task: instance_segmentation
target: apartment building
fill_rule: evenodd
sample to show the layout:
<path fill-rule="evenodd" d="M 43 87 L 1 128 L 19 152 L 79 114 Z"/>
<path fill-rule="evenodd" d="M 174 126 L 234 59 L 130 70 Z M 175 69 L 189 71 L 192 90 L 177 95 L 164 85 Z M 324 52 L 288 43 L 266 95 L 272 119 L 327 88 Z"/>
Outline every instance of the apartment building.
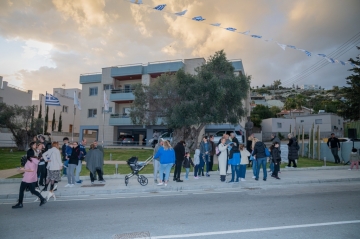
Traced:
<path fill-rule="evenodd" d="M 75 91 L 80 101 L 81 99 L 81 94 L 82 90 L 75 88 L 70 89 L 58 88 L 54 88 L 52 93 L 48 92 L 54 96 L 59 99 L 61 106 L 49 106 L 48 123 L 48 127 L 47 132 L 52 132 L 52 122 L 54 110 L 55 110 L 55 131 L 59 131 L 58 130 L 59 117 L 61 113 L 62 119 L 62 132 L 69 133 L 79 133 L 80 125 L 80 111 L 76 108 L 74 108 L 74 93 Z M 42 105 L 42 116 L 44 119 L 46 107 L 44 106 L 45 94 L 39 94 L 39 100 L 33 100 L 31 104 L 35 106 L 35 116 L 39 115 L 40 105 L 40 101 Z"/>
<path fill-rule="evenodd" d="M 1 75 L 0 78 L 0 103 L 5 103 L 8 105 L 16 105 L 25 107 L 26 106 L 31 106 L 32 97 L 33 91 L 31 90 L 26 90 L 19 87 L 14 86 L 8 83 L 7 81 L 3 81 L 3 77 Z"/>
<path fill-rule="evenodd" d="M 174 73 L 182 68 L 188 73 L 195 74 L 195 69 L 205 63 L 205 58 L 196 58 L 192 59 L 188 59 L 157 62 L 150 62 L 146 64 L 137 64 L 114 66 L 102 68 L 101 72 L 80 75 L 80 84 L 82 84 L 82 109 L 80 119 L 80 139 L 87 130 L 98 131 L 98 140 L 108 143 L 112 143 L 118 141 L 121 135 L 134 135 L 134 141 L 141 141 L 145 138 L 148 139 L 152 138 L 154 130 L 160 131 L 166 131 L 167 127 L 162 122 L 160 118 L 155 125 L 136 125 L 132 124 L 129 114 L 131 105 L 135 98 L 133 92 L 133 85 L 139 83 L 147 85 L 155 81 L 157 77 L 164 73 Z M 241 60 L 230 61 L 234 67 L 237 74 L 245 74 Z M 109 100 L 109 110 L 103 114 L 104 90 Z M 247 101 L 246 105 L 250 105 Z"/>

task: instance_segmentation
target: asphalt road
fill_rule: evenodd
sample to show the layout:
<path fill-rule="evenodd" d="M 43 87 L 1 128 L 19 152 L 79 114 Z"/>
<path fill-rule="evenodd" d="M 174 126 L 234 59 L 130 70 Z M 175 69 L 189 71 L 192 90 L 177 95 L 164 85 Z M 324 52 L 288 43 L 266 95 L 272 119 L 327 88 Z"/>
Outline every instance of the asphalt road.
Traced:
<path fill-rule="evenodd" d="M 23 209 L 13 210 L 9 201 L 3 201 L 0 205 L 0 238 L 38 238 L 108 238 L 125 233 L 149 232 L 152 238 L 212 238 L 216 239 L 243 238 L 251 239 L 266 238 L 337 238 L 360 238 L 360 183 L 341 183 L 306 185 L 272 186 L 261 188 L 243 188 L 239 191 L 212 191 L 122 195 L 108 197 L 60 198 L 56 202 L 51 201 L 42 207 L 32 202 L 25 203 Z"/>

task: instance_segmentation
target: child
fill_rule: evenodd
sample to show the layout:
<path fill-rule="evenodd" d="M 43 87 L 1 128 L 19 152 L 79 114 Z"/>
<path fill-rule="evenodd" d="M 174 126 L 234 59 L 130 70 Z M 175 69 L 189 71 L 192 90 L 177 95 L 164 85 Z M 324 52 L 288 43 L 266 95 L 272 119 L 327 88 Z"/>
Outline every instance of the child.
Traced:
<path fill-rule="evenodd" d="M 347 170 L 352 170 L 353 166 L 356 165 L 356 169 L 359 170 L 359 159 L 360 161 L 359 155 L 356 148 L 352 148 L 352 152 L 350 154 L 350 158 L 349 156 L 351 164 L 351 165 L 349 169 Z"/>
<path fill-rule="evenodd" d="M 198 173 L 200 166 L 200 149 L 197 149 L 195 150 L 194 161 L 195 166 L 194 171 L 194 179 L 198 179 L 199 177 L 198 178 Z"/>
<path fill-rule="evenodd" d="M 244 144 L 240 144 L 240 160 L 241 158 L 240 165 L 240 181 L 245 181 L 246 168 L 249 163 L 250 152 L 245 148 Z"/>
<path fill-rule="evenodd" d="M 185 155 L 183 163 L 183 167 L 184 167 L 186 171 L 185 180 L 188 180 L 188 177 L 190 169 L 190 165 L 192 165 L 194 168 L 194 163 L 193 163 L 189 152 L 186 152 Z"/>
<path fill-rule="evenodd" d="M 281 152 L 279 148 L 279 144 L 278 142 L 274 142 L 276 143 L 271 146 L 271 151 L 272 161 L 274 165 L 274 170 L 271 176 L 277 179 L 281 179 L 278 177 L 278 173 L 280 168 L 281 156 Z"/>

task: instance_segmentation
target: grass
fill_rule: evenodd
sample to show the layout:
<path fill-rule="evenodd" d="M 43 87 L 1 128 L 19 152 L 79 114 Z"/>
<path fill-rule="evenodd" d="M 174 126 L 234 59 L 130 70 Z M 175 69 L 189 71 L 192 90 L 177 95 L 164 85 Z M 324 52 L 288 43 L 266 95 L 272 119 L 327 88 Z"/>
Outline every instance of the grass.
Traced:
<path fill-rule="evenodd" d="M 144 161 L 153 154 L 153 150 L 147 149 L 105 149 L 105 160 L 110 160 L 110 153 L 112 156 L 112 161 L 125 161 L 133 156 L 137 156 L 139 159 L 139 161 Z M 26 152 L 22 151 L 18 151 L 14 148 L 12 153 L 9 148 L 0 148 L 0 170 L 9 169 L 15 168 L 20 166 L 20 159 Z M 298 161 L 298 168 L 307 167 L 320 167 L 324 165 L 324 162 L 312 159 L 299 157 L 301 158 Z M 104 165 L 104 175 L 111 175 L 115 173 L 115 165 Z M 123 174 L 127 174 L 131 172 L 129 166 L 121 164 L 122 165 L 118 165 L 118 173 Z M 148 164 L 141 172 L 141 174 L 150 174 L 153 172 L 153 168 L 152 164 Z M 81 174 L 83 176 L 89 176 L 89 172 L 84 165 Z M 17 174 L 9 178 L 21 178 L 23 174 Z M 326 166 L 336 166 L 338 165 L 330 162 L 326 162 Z M 281 168 L 283 168 L 288 164 L 285 163 L 281 164 Z M 217 168 L 217 166 L 214 167 Z"/>

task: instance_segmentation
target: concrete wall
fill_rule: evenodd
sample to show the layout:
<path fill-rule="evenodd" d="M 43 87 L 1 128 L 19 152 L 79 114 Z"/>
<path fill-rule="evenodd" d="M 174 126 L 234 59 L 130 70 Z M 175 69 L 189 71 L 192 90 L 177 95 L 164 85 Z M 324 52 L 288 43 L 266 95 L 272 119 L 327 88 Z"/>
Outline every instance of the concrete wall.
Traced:
<path fill-rule="evenodd" d="M 339 137 L 343 137 L 343 118 L 333 114 L 312 114 L 314 115 L 309 115 L 302 117 L 296 117 L 296 124 L 297 128 L 302 128 L 303 125 L 305 133 L 305 134 L 309 134 L 309 130 L 310 130 L 313 124 L 314 124 L 315 130 L 317 129 L 317 126 L 319 126 L 321 134 L 321 138 L 328 137 L 329 137 L 332 132 L 333 132 Z M 316 120 L 320 120 L 323 122 L 320 124 L 315 124 Z M 334 129 L 334 126 L 338 128 L 339 129 Z"/>
<path fill-rule="evenodd" d="M 185 59 L 184 62 L 185 66 L 184 69 L 187 73 L 195 75 L 196 74 L 195 69 L 206 63 L 206 62 L 204 58 L 197 58 L 193 59 Z"/>
<path fill-rule="evenodd" d="M 0 76 L 0 102 L 5 103 L 8 105 L 16 105 L 25 107 L 26 106 L 31 106 L 32 96 L 33 91 L 31 90 L 26 91 L 17 89 L 9 86 L 7 81 L 3 81 L 3 76 Z"/>
<path fill-rule="evenodd" d="M 264 141 L 269 141 L 271 138 L 271 133 L 275 132 L 276 133 L 280 133 L 286 138 L 288 133 L 290 133 L 290 126 L 293 130 L 295 127 L 295 119 L 275 118 L 271 118 L 267 119 L 263 119 L 261 124 L 262 130 L 262 136 Z M 278 123 L 280 123 L 282 127 L 278 127 Z"/>

